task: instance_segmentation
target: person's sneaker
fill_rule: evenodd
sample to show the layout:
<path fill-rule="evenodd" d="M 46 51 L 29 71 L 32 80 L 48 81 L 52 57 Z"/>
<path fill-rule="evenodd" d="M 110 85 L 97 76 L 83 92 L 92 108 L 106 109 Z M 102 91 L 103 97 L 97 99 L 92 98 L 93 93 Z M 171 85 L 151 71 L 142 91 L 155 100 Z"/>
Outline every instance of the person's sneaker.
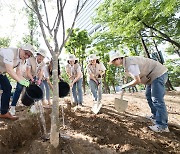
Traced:
<path fill-rule="evenodd" d="M 152 120 L 150 121 L 154 124 L 156 124 L 156 120 L 154 116 L 153 115 L 151 116 L 146 116 L 147 119 Z"/>
<path fill-rule="evenodd" d="M 153 125 L 155 126 L 149 126 L 150 129 L 155 132 L 170 132 L 168 127 L 164 128 L 163 128 L 158 125 Z"/>
<path fill-rule="evenodd" d="M 13 117 L 14 115 L 15 117 L 16 109 L 15 111 L 15 106 L 11 106 L 9 111 Z"/>

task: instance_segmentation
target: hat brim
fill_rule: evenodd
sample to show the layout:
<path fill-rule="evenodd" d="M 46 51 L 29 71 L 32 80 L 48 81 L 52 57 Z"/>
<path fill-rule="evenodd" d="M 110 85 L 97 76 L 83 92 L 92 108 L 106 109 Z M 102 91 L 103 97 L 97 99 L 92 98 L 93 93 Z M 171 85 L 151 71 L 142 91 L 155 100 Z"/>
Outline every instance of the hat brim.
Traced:
<path fill-rule="evenodd" d="M 67 61 L 75 61 L 79 59 L 77 58 L 75 59 L 67 59 Z"/>
<path fill-rule="evenodd" d="M 112 61 L 117 58 L 121 58 L 120 57 L 116 57 L 114 58 L 110 61 L 107 63 L 111 65 L 112 63 L 113 65 Z"/>
<path fill-rule="evenodd" d="M 45 58 L 47 56 L 41 53 L 35 53 L 38 54 L 44 57 Z"/>
<path fill-rule="evenodd" d="M 95 60 L 99 59 L 101 57 L 98 57 L 94 58 L 88 59 L 88 61 Z"/>

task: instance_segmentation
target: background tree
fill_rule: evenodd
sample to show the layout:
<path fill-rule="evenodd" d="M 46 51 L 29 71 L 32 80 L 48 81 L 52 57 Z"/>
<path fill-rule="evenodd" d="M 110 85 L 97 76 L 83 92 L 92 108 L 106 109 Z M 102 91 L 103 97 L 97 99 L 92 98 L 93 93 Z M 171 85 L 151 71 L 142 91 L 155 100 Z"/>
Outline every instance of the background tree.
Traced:
<path fill-rule="evenodd" d="M 87 49 L 91 46 L 87 46 L 91 44 L 91 40 L 86 30 L 74 29 L 73 29 L 71 34 L 67 42 L 66 41 L 66 45 L 65 47 L 67 52 L 68 52 L 75 55 L 79 60 L 80 65 L 81 64 L 83 76 L 83 85 L 84 93 L 86 92 L 85 88 L 86 84 L 86 70 L 85 72 L 86 63 L 84 63 L 86 59 L 87 55 L 86 54 L 86 49 Z M 69 28 L 68 31 L 70 30 Z"/>
<path fill-rule="evenodd" d="M 23 42 L 25 43 L 29 43 L 37 47 L 41 46 L 40 45 L 38 40 L 39 34 L 37 29 L 39 24 L 38 25 L 38 20 L 36 15 L 35 14 L 31 9 L 27 8 L 25 8 L 25 11 L 27 15 L 28 19 L 28 26 L 29 34 L 24 36 L 23 38 Z"/>
<path fill-rule="evenodd" d="M 115 44 L 112 42 L 116 41 L 120 44 L 122 49 L 126 51 L 127 55 L 132 52 L 138 55 L 143 55 L 142 50 L 143 48 L 148 58 L 152 58 L 154 51 L 157 51 L 157 55 L 160 56 L 159 52 L 158 45 L 164 41 L 169 42 L 177 48 L 179 48 L 179 22 L 177 15 L 179 11 L 179 6 L 180 2 L 177 0 L 163 0 L 157 1 L 143 0 L 139 1 L 133 0 L 129 0 L 125 1 L 121 0 L 105 0 L 103 4 L 97 9 L 97 15 L 94 21 L 103 25 L 106 29 L 106 35 L 103 34 L 97 36 L 112 38 L 110 44 Z M 107 35 L 109 33 L 111 35 Z M 115 45 L 120 46 L 116 44 L 116 42 Z"/>
<path fill-rule="evenodd" d="M 112 33 L 117 33 L 123 37 L 128 37 L 132 39 L 136 37 L 140 38 L 139 33 L 144 37 L 154 37 L 163 41 L 167 41 L 171 43 L 180 48 L 179 37 L 179 28 L 178 28 L 180 23 L 178 18 L 176 15 L 179 11 L 180 2 L 177 0 L 158 0 L 160 1 L 152 0 L 153 1 L 147 0 L 143 0 L 139 1 L 133 0 L 129 0 L 125 1 L 121 0 L 105 0 L 105 2 L 98 8 L 97 12 L 97 16 L 95 21 L 109 27 Z M 150 30 L 151 29 L 155 35 L 153 36 L 147 35 Z M 142 33 L 146 35 L 142 35 Z"/>
<path fill-rule="evenodd" d="M 25 0 L 24 1 L 29 8 L 35 13 L 38 19 L 38 20 L 45 43 L 52 56 L 53 62 L 53 101 L 51 119 L 51 123 L 50 140 L 51 144 L 56 148 L 58 147 L 59 143 L 59 110 L 58 81 L 58 58 L 67 40 L 71 33 L 78 15 L 87 1 L 87 0 L 83 1 L 79 0 L 77 0 L 77 3 L 74 15 L 74 17 L 69 33 L 65 33 L 66 31 L 65 23 L 66 19 L 64 17 L 64 10 L 66 6 L 66 0 L 64 1 L 60 0 L 56 0 L 56 3 L 53 2 L 55 1 L 36 0 L 30 0 L 30 4 Z M 50 6 L 53 6 L 54 10 L 53 8 L 54 13 L 56 13 L 54 17 L 50 16 L 52 12 L 52 10 L 50 10 Z M 50 19 L 54 19 L 54 22 L 50 22 Z M 61 32 L 59 29 L 61 26 Z"/>
<path fill-rule="evenodd" d="M 10 39 L 7 37 L 4 37 L 0 38 L 0 48 L 4 48 L 9 47 L 10 43 Z"/>

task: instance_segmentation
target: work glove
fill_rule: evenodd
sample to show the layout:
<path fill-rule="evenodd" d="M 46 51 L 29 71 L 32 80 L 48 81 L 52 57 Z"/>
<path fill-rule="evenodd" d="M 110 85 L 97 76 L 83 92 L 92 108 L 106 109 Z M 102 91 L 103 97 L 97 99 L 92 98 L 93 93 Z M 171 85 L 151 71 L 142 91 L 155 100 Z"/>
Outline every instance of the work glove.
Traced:
<path fill-rule="evenodd" d="M 28 80 L 24 79 L 25 80 L 21 80 L 19 83 L 24 86 L 27 87 L 29 87 L 30 83 Z"/>

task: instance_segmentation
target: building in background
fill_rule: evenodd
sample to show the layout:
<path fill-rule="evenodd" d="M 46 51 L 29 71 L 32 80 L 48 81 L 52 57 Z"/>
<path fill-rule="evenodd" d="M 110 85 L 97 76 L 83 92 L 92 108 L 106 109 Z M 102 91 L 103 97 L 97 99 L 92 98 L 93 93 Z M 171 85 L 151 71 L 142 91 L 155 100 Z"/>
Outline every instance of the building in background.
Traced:
<path fill-rule="evenodd" d="M 78 16 L 76 21 L 75 28 L 79 28 L 83 30 L 87 30 L 88 34 L 91 35 L 95 32 L 100 31 L 102 30 L 102 26 L 99 24 L 93 24 L 92 21 L 92 17 L 95 17 L 96 13 L 95 11 L 96 9 L 104 0 L 88 0 L 86 4 L 83 8 Z"/>

